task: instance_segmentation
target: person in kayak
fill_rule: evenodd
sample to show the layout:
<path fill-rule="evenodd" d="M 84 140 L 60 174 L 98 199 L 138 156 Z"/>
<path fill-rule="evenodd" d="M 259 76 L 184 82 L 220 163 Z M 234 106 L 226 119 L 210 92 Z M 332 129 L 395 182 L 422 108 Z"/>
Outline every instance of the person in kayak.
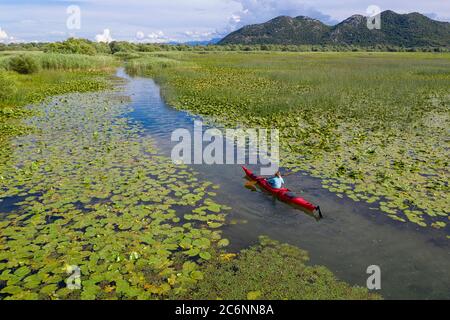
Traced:
<path fill-rule="evenodd" d="M 282 177 L 281 173 L 278 171 L 272 178 L 268 179 L 267 180 L 271 187 L 275 189 L 281 189 L 282 187 L 285 183 L 283 178 Z"/>

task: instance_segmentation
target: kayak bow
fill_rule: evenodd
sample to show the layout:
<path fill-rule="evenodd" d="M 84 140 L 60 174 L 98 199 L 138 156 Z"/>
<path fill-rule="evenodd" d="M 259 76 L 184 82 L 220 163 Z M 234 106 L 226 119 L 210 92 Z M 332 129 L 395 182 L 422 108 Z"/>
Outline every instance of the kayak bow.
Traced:
<path fill-rule="evenodd" d="M 271 186 L 265 178 L 256 176 L 254 173 L 245 167 L 242 167 L 248 179 L 256 182 L 261 188 L 277 197 L 279 200 L 295 206 L 309 213 L 313 214 L 317 212 L 322 219 L 322 214 L 319 206 L 315 206 L 306 200 L 300 197 L 295 196 L 292 191 L 286 188 L 276 189 L 271 187 Z"/>

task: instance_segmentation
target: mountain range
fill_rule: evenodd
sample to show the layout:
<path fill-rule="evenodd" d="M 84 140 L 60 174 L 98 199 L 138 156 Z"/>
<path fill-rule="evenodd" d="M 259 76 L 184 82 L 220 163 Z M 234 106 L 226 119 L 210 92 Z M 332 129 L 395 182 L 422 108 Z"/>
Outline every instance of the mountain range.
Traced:
<path fill-rule="evenodd" d="M 389 10 L 381 13 L 381 29 L 368 29 L 367 24 L 367 18 L 361 15 L 354 15 L 334 26 L 327 25 L 318 20 L 303 16 L 293 18 L 288 16 L 280 16 L 265 23 L 246 26 L 228 35 L 219 42 L 219 44 L 244 44 L 248 45 L 263 44 L 292 45 L 349 45 L 364 46 L 389 45 L 407 47 L 450 47 L 450 23 L 433 20 L 419 13 L 399 14 Z"/>

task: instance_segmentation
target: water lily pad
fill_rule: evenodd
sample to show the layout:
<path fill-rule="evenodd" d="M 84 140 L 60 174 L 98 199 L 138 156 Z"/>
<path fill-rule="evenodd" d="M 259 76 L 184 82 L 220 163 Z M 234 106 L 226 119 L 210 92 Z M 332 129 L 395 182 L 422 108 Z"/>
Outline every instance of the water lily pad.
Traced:
<path fill-rule="evenodd" d="M 206 260 L 210 260 L 212 257 L 210 253 L 208 252 L 202 252 L 198 255 L 203 259 Z"/>
<path fill-rule="evenodd" d="M 174 166 L 169 158 L 158 155 L 152 140 L 137 128 L 138 124 L 129 122 L 125 115 L 129 110 L 126 105 L 117 101 L 117 92 L 77 94 L 64 96 L 65 104 L 46 103 L 34 107 L 43 111 L 41 115 L 29 119 L 29 125 L 37 129 L 33 135 L 18 137 L 11 163 L 1 167 L 3 178 L 1 188 L 11 196 L 23 196 L 20 201 L 0 224 L 0 271 L 0 279 L 7 282 L 5 298 L 35 297 L 68 298 L 92 300 L 104 298 L 115 299 L 156 298 L 150 295 L 166 295 L 172 291 L 183 292 L 202 276 L 197 272 L 197 263 L 190 260 L 202 254 L 205 259 L 209 257 L 207 251 L 213 242 L 220 241 L 220 236 L 207 222 L 217 223 L 225 220 L 223 214 L 207 215 L 208 206 L 217 211 L 220 205 L 215 203 L 213 194 L 208 194 L 211 185 L 195 177 L 196 173 L 186 166 Z M 77 273 L 75 267 L 67 270 L 66 266 L 79 266 L 81 278 L 75 278 L 71 284 L 81 284 L 81 290 L 70 291 L 59 286 Z M 191 262 L 184 279 L 177 276 L 181 271 L 181 264 Z M 192 212 L 192 222 L 179 225 L 185 212 Z M 150 278 L 155 285 L 150 291 L 143 288 Z M 177 193 L 172 193 L 168 185 Z"/>
<path fill-rule="evenodd" d="M 195 280 L 203 280 L 204 276 L 202 272 L 198 271 L 193 271 L 191 274 L 191 278 Z"/>
<path fill-rule="evenodd" d="M 222 239 L 218 242 L 218 246 L 221 247 L 227 247 L 229 244 L 229 240 L 227 239 Z"/>

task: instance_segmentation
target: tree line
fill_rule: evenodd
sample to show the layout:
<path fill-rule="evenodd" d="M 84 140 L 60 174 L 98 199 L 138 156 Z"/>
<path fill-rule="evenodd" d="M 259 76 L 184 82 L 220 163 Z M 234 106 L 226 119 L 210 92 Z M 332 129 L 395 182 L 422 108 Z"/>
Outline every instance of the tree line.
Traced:
<path fill-rule="evenodd" d="M 114 41 L 110 43 L 99 43 L 84 39 L 71 38 L 65 41 L 52 43 L 18 43 L 4 44 L 0 43 L 0 51 L 42 51 L 52 53 L 93 55 L 102 54 L 114 54 L 128 56 L 133 53 L 146 52 L 171 51 L 193 51 L 197 52 L 218 51 L 270 51 L 293 52 L 366 52 L 450 52 L 450 47 L 407 47 L 377 44 L 372 46 L 338 45 L 287 45 L 273 44 L 249 45 L 235 44 L 219 45 L 215 44 L 203 45 L 172 44 L 162 43 L 135 43 L 123 41 Z"/>

